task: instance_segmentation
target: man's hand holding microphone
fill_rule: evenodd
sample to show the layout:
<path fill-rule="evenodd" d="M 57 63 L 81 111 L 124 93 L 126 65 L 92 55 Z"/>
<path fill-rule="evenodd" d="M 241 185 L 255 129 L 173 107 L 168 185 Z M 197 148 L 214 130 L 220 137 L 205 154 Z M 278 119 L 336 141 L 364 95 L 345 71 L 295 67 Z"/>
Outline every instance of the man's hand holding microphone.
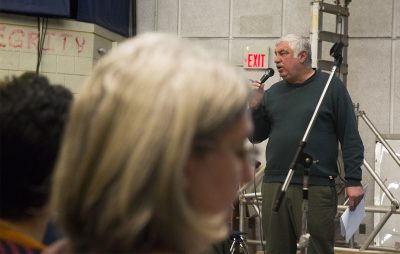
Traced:
<path fill-rule="evenodd" d="M 267 68 L 266 71 L 259 81 L 253 81 L 252 84 L 252 88 L 254 92 L 252 97 L 250 100 L 249 104 L 251 109 L 254 110 L 258 108 L 261 103 L 263 99 L 264 93 L 264 83 L 266 80 L 274 75 L 274 70 L 271 68 Z"/>

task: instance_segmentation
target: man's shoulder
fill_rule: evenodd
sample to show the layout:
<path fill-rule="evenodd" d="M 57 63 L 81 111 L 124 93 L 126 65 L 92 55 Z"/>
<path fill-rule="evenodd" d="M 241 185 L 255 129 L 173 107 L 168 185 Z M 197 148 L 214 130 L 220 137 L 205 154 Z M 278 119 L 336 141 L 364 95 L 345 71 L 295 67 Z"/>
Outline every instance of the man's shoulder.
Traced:
<path fill-rule="evenodd" d="M 332 90 L 332 89 L 336 91 L 336 90 L 340 91 L 345 90 L 345 87 L 343 83 L 340 78 L 339 78 L 335 75 L 333 75 L 330 85 L 330 90 Z M 319 69 L 318 68 L 317 75 L 317 83 L 320 83 L 320 85 L 324 85 L 325 86 L 328 80 L 331 73 L 324 72 Z"/>
<path fill-rule="evenodd" d="M 325 72 L 320 69 L 317 69 L 317 74 L 319 77 L 320 78 L 325 79 L 323 80 L 328 80 L 329 76 L 330 76 L 331 72 Z M 332 81 L 336 83 L 338 83 L 342 84 L 342 81 L 335 75 L 333 75 Z"/>

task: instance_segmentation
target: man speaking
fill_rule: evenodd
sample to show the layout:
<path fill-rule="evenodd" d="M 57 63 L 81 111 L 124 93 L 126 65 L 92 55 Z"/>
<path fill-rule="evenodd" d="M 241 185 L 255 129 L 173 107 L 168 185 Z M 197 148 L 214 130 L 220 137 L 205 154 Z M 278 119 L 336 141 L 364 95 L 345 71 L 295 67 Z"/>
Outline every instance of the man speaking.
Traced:
<path fill-rule="evenodd" d="M 302 196 L 303 170 L 296 170 L 278 212 L 273 211 L 275 197 L 287 175 L 290 165 L 328 79 L 329 75 L 311 67 L 311 48 L 308 39 L 295 35 L 286 35 L 276 42 L 274 62 L 282 80 L 273 85 L 266 92 L 261 81 L 251 84 L 256 94 L 250 103 L 254 121 L 255 129 L 250 141 L 257 143 L 268 139 L 266 154 L 267 166 L 263 180 L 262 191 L 263 202 L 262 209 L 263 228 L 267 244 L 267 254 L 296 253 L 296 244 L 302 232 Z M 310 155 L 320 163 L 310 165 L 308 227 L 311 238 L 308 248 L 308 253 L 321 253 L 325 254 L 334 253 L 334 220 L 337 210 L 337 197 L 334 178 L 338 176 L 337 162 L 339 141 L 342 148 L 345 171 L 345 183 L 350 209 L 354 210 L 364 194 L 361 184 L 363 155 L 364 149 L 359 133 L 351 99 L 346 89 L 340 80 L 334 76 L 320 108 L 318 116 L 310 133 L 304 152 Z"/>

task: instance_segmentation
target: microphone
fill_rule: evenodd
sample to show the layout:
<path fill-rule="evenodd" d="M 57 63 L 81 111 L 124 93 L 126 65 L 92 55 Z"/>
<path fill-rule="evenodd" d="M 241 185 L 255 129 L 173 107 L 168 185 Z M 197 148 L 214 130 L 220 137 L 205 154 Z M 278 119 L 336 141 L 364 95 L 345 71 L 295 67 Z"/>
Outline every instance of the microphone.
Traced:
<path fill-rule="evenodd" d="M 263 75 L 260 80 L 260 83 L 263 84 L 266 80 L 274 75 L 274 70 L 271 68 L 267 68 L 265 73 Z"/>
<path fill-rule="evenodd" d="M 334 44 L 331 48 L 330 51 L 330 55 L 336 59 L 341 56 L 342 56 L 342 49 L 344 45 L 343 42 L 340 41 L 335 43 Z"/>
<path fill-rule="evenodd" d="M 334 44 L 330 50 L 330 54 L 335 60 L 335 65 L 336 67 L 340 67 L 341 64 L 343 59 L 342 54 L 342 49 L 344 45 L 344 43 L 340 41 L 335 43 Z"/>

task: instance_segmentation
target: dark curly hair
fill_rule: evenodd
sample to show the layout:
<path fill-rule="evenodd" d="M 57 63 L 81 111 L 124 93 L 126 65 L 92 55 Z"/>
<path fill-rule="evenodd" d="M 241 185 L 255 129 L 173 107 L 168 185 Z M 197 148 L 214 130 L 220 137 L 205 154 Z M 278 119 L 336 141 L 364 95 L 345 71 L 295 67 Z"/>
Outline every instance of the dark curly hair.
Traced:
<path fill-rule="evenodd" d="M 15 219 L 32 216 L 37 208 L 41 208 L 47 203 L 50 179 L 58 152 L 64 125 L 73 96 L 71 92 L 64 87 L 49 84 L 47 78 L 31 73 L 26 73 L 18 78 L 14 77 L 0 82 L 0 218 Z"/>

